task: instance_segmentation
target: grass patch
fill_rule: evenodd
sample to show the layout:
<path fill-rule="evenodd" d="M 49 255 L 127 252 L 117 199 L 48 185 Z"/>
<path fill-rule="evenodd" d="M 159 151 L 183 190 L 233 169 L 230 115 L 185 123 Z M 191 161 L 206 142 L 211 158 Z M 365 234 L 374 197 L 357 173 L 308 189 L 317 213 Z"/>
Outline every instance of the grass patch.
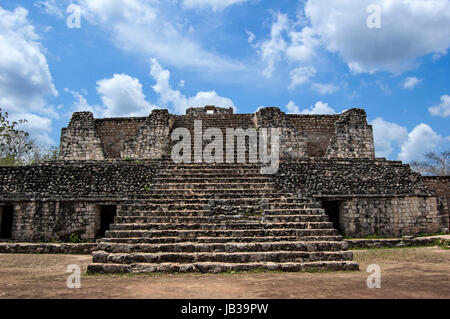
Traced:
<path fill-rule="evenodd" d="M 357 237 L 343 236 L 343 239 L 346 240 L 378 240 L 395 239 L 400 239 L 402 238 L 388 237 L 383 237 L 379 235 L 368 235 L 370 236 L 362 237 Z"/>
<path fill-rule="evenodd" d="M 442 245 L 439 239 L 436 239 L 436 240 L 430 243 L 425 243 L 422 245 L 402 246 L 382 247 L 356 247 L 350 248 L 348 249 L 352 251 L 355 250 L 384 250 L 403 249 L 410 249 L 408 248 L 414 249 L 427 247 L 440 246 Z"/>
<path fill-rule="evenodd" d="M 415 236 L 416 237 L 426 237 L 441 236 L 446 234 L 443 232 L 439 232 L 437 233 L 422 233 Z"/>

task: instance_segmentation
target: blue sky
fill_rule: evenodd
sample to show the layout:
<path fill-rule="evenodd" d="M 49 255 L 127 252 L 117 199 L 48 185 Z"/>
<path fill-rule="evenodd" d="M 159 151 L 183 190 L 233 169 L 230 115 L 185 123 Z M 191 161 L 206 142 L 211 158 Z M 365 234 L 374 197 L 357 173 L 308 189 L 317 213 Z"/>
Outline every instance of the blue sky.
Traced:
<path fill-rule="evenodd" d="M 339 113 L 351 107 L 362 107 L 366 109 L 369 121 L 374 127 L 377 156 L 406 161 L 420 159 L 424 152 L 446 150 L 450 145 L 449 117 L 450 113 L 450 4 L 448 0 L 305 0 L 301 1 L 229 0 L 54 0 L 40 1 L 24 0 L 10 1 L 0 0 L 0 107 L 8 111 L 12 119 L 25 118 L 29 121 L 25 127 L 38 142 L 44 145 L 58 144 L 61 128 L 67 126 L 72 112 L 90 110 L 98 117 L 145 116 L 155 108 L 167 108 L 173 113 L 182 115 L 187 107 L 209 104 L 226 107 L 233 106 L 240 113 L 250 113 L 262 106 L 276 106 L 288 113 Z M 81 22 L 80 28 L 68 28 L 75 21 L 78 15 Z M 368 27 L 367 20 L 380 25 Z M 367 9 L 375 3 L 377 10 Z"/>

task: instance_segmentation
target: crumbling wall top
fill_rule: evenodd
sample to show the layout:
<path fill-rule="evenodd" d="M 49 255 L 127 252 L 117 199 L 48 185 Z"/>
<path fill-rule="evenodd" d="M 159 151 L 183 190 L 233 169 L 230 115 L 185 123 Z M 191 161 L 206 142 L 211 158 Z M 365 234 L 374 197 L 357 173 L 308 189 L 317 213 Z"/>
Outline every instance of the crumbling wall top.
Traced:
<path fill-rule="evenodd" d="M 70 128 L 93 128 L 95 124 L 94 119 L 93 113 L 91 112 L 74 112 L 72 116 L 69 125 Z"/>
<path fill-rule="evenodd" d="M 194 115 L 215 114 L 233 114 L 233 109 L 232 107 L 228 108 L 224 108 L 213 106 L 207 106 L 199 108 L 191 107 L 186 110 L 186 115 Z"/>

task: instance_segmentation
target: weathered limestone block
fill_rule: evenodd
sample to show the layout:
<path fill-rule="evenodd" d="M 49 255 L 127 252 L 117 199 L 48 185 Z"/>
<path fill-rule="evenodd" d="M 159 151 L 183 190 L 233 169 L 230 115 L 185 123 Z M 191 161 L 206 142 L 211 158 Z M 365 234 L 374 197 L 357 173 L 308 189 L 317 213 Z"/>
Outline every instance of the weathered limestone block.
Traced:
<path fill-rule="evenodd" d="M 121 158 L 140 159 L 158 159 L 167 154 L 170 143 L 170 116 L 167 110 L 153 110 L 151 114 L 144 123 L 139 128 L 136 135 L 133 139 L 126 141 L 123 151 L 121 153 Z"/>
<path fill-rule="evenodd" d="M 91 204 L 80 202 L 63 202 L 41 201 L 32 201 L 15 204 L 14 209 L 14 222 L 13 226 L 12 239 L 23 241 L 46 241 L 58 239 L 67 239 L 74 233 L 80 235 L 82 239 L 92 239 L 95 237 L 96 217 L 96 206 Z"/>
<path fill-rule="evenodd" d="M 330 158 L 367 158 L 371 159 L 375 158 L 375 152 L 374 147 L 372 126 L 368 125 L 366 118 L 366 112 L 362 109 L 350 109 L 340 115 L 339 119 L 335 123 L 335 135 L 331 138 L 325 157 Z"/>
<path fill-rule="evenodd" d="M 255 123 L 258 128 L 281 128 L 280 137 L 280 158 L 297 158 L 306 157 L 307 153 L 307 140 L 303 133 L 297 130 L 292 120 L 283 112 L 279 108 L 273 107 L 265 107 L 267 108 L 262 108 L 254 114 Z"/>
<path fill-rule="evenodd" d="M 72 115 L 72 117 L 68 127 L 62 129 L 60 145 L 60 159 L 65 160 L 101 160 L 105 159 L 102 143 L 96 132 L 94 118 L 92 112 L 77 112 Z"/>
<path fill-rule="evenodd" d="M 445 230 L 448 223 L 448 216 L 437 207 L 437 197 L 425 197 L 411 196 L 399 197 L 354 198 L 342 201 L 340 226 L 345 235 L 352 237 L 365 237 L 371 235 L 377 235 L 383 237 L 399 237 L 407 235 L 416 235 L 426 233 L 437 233 Z"/>

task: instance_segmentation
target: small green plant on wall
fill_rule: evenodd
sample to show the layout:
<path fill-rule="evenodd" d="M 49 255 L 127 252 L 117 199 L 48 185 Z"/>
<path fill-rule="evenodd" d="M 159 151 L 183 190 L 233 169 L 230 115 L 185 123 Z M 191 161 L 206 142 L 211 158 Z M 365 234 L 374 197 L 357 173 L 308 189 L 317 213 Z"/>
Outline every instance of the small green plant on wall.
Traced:
<path fill-rule="evenodd" d="M 72 243 L 79 243 L 81 242 L 81 238 L 77 235 L 79 234 L 73 233 L 70 236 L 69 241 Z"/>

